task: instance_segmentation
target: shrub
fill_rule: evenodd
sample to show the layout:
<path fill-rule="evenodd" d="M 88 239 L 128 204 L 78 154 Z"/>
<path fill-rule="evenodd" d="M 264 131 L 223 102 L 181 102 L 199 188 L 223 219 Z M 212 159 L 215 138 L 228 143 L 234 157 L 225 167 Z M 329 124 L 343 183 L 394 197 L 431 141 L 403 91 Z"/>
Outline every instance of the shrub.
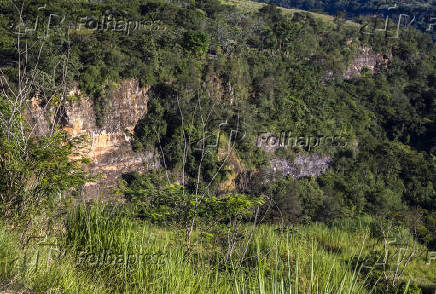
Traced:
<path fill-rule="evenodd" d="M 187 51 L 196 56 L 202 56 L 206 53 L 209 48 L 210 39 L 208 34 L 204 32 L 196 31 L 188 31 L 183 34 L 183 46 Z"/>

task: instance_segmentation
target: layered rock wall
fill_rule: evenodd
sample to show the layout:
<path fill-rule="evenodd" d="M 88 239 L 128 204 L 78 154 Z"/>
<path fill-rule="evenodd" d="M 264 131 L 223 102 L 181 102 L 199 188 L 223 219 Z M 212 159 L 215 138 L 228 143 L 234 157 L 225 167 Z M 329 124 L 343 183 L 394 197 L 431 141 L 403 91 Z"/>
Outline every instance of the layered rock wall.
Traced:
<path fill-rule="evenodd" d="M 136 80 L 132 79 L 125 81 L 114 91 L 109 103 L 101 126 L 97 126 L 93 98 L 82 96 L 78 89 L 71 90 L 70 96 L 80 97 L 76 102 L 66 102 L 60 121 L 65 131 L 73 137 L 87 135 L 88 142 L 80 152 L 93 161 L 88 167 L 91 174 L 100 176 L 97 181 L 86 185 L 82 195 L 86 198 L 105 197 L 110 195 L 123 174 L 130 171 L 143 171 L 159 167 L 159 159 L 151 152 L 134 153 L 131 146 L 131 138 L 135 125 L 147 113 L 148 88 L 141 88 Z M 39 104 L 36 97 L 32 102 L 32 117 L 37 126 L 37 134 L 47 134 L 53 121 L 45 115 L 43 108 Z"/>

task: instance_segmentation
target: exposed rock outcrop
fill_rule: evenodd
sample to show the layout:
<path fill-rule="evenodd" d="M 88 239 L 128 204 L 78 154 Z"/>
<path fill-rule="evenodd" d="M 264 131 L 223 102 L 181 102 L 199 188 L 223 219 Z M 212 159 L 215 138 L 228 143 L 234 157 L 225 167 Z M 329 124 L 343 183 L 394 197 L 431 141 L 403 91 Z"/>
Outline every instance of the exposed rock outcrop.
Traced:
<path fill-rule="evenodd" d="M 331 159 L 328 155 L 313 154 L 309 154 L 301 153 L 297 154 L 295 160 L 292 162 L 283 159 L 279 159 L 275 158 L 270 160 L 270 164 L 271 172 L 273 176 L 280 176 L 285 177 L 290 175 L 296 179 L 304 177 L 311 176 L 317 177 L 326 172 L 329 166 Z"/>
<path fill-rule="evenodd" d="M 360 47 L 362 53 L 356 57 L 353 61 L 348 67 L 344 75 L 344 79 L 349 79 L 357 77 L 360 77 L 361 72 L 365 67 L 369 69 L 373 74 L 378 66 L 386 66 L 389 59 L 388 55 L 383 54 L 379 54 L 371 53 L 372 49 L 368 47 Z"/>
<path fill-rule="evenodd" d="M 380 54 L 382 53 L 374 53 L 370 47 L 359 47 L 360 53 L 353 60 L 348 66 L 345 72 L 339 74 L 342 78 L 347 80 L 360 77 L 363 69 L 366 68 L 372 73 L 375 73 L 379 69 L 387 66 L 390 59 L 392 59 L 392 53 Z M 335 74 L 332 70 L 325 73 L 324 78 L 325 81 L 329 80 L 335 77 L 339 73 Z M 349 45 L 353 42 L 347 41 L 347 45 Z M 326 63 L 323 59 L 321 63 Z"/>
<path fill-rule="evenodd" d="M 257 141 L 257 146 L 273 156 L 270 160 L 270 166 L 260 172 L 268 179 L 273 179 L 277 177 L 286 177 L 290 175 L 296 179 L 303 177 L 311 176 L 318 177 L 328 169 L 331 161 L 331 157 L 317 153 L 300 152 L 296 154 L 295 158 L 292 162 L 288 160 L 274 157 L 275 152 L 280 148 L 303 148 L 308 149 L 324 145 L 333 145 L 334 141 L 345 143 L 347 142 L 340 136 L 332 136 L 328 137 L 320 136 L 304 136 L 306 137 L 291 136 L 290 132 L 277 135 L 267 132 L 258 136 Z M 331 142 L 328 144 L 325 142 Z M 345 147 L 346 145 L 341 146 Z"/>
<path fill-rule="evenodd" d="M 132 170 L 143 171 L 159 167 L 159 159 L 152 153 L 134 153 L 131 146 L 131 137 L 128 135 L 132 133 L 137 122 L 147 113 L 148 88 L 140 88 L 137 80 L 131 79 L 125 81 L 114 91 L 101 127 L 97 127 L 93 99 L 81 95 L 79 90 L 75 89 L 70 92 L 70 96 L 79 96 L 78 101 L 66 103 L 62 116 L 61 122 L 65 131 L 73 137 L 84 135 L 89 136 L 89 142 L 80 152 L 93 161 L 89 166 L 90 172 L 95 175 L 99 174 L 100 178 L 96 182 L 86 184 L 84 194 L 87 199 L 99 196 L 106 197 L 116 185 L 122 174 Z M 54 118 L 47 118 L 38 102 L 36 97 L 32 102 L 32 116 L 38 127 L 37 133 L 46 135 Z"/>

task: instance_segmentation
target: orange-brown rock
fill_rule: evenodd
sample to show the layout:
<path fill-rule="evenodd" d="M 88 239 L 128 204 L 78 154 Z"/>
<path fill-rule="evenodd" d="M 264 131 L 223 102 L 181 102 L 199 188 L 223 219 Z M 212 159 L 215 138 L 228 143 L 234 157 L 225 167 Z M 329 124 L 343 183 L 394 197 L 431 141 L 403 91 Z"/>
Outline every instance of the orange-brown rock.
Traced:
<path fill-rule="evenodd" d="M 147 93 L 149 87 L 141 88 L 136 80 L 130 79 L 123 82 L 113 93 L 112 97 L 109 101 L 101 127 L 97 126 L 93 99 L 82 95 L 78 89 L 74 89 L 70 92 L 70 96 L 79 96 L 78 101 L 66 103 L 62 116 L 61 122 L 65 131 L 73 137 L 87 135 L 88 141 L 79 152 L 85 156 L 93 161 L 88 167 L 91 173 L 100 177 L 96 182 L 86 184 L 83 195 L 85 198 L 106 197 L 110 195 L 120 179 L 122 174 L 133 170 L 142 171 L 159 167 L 159 160 L 154 154 L 149 152 L 137 153 L 132 150 L 131 143 L 131 135 L 137 122 L 146 115 L 148 98 Z M 49 130 L 50 122 L 46 115 L 42 115 L 44 111 L 35 98 L 32 102 L 31 114 L 38 127 L 37 133 L 46 134 Z"/>

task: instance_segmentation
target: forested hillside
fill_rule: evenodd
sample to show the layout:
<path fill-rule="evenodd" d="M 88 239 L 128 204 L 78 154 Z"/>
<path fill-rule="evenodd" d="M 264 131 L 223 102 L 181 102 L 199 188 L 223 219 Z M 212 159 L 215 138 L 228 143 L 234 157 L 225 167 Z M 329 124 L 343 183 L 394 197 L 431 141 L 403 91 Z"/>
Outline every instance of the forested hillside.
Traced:
<path fill-rule="evenodd" d="M 398 23 L 400 19 L 400 26 L 407 26 L 411 25 L 416 27 L 423 31 L 426 31 L 434 35 L 434 27 L 435 19 L 434 12 L 436 8 L 436 2 L 433 0 L 425 0 L 403 1 L 405 0 L 393 1 L 365 0 L 329 0 L 325 1 L 311 0 L 269 0 L 265 1 L 258 1 L 288 8 L 297 8 L 312 11 L 320 11 L 333 15 L 344 13 L 347 18 L 353 18 L 357 19 L 361 16 L 366 17 L 371 16 L 375 18 L 380 18 L 377 28 L 384 29 L 384 21 L 388 16 L 392 22 Z"/>
<path fill-rule="evenodd" d="M 380 3 L 376 1 L 288 1 L 270 2 L 285 7 L 324 11 L 334 15 L 344 10 L 361 24 L 346 22 L 343 14 L 330 19 L 302 11 L 285 13 L 274 5 L 266 5 L 253 12 L 217 0 L 183 1 L 34 1 L 0 1 L 0 209 L 4 222 L 0 244 L 27 244 L 41 227 L 60 222 L 48 236 L 62 242 L 77 255 L 83 247 L 96 253 L 114 250 L 125 255 L 143 247 L 146 229 L 163 237 L 155 242 L 173 264 L 170 270 L 188 285 L 185 291 L 166 279 L 164 293 L 202 293 L 211 287 L 217 287 L 224 293 L 278 293 L 292 287 L 305 293 L 316 293 L 313 275 L 303 272 L 300 287 L 298 280 L 298 254 L 290 256 L 287 236 L 293 236 L 295 227 L 302 226 L 302 239 L 290 239 L 294 242 L 312 243 L 312 272 L 314 251 L 341 256 L 347 264 L 347 272 L 340 272 L 336 262 L 333 280 L 327 279 L 328 265 L 316 279 L 316 283 L 332 282 L 331 293 L 371 293 L 371 286 L 376 293 L 418 293 L 432 287 L 431 266 L 424 267 L 424 259 L 431 261 L 436 245 L 436 50 L 431 34 L 419 31 L 429 25 L 420 17 L 417 29 L 412 26 L 398 30 L 395 23 L 391 23 L 387 32 L 361 30 Z M 92 100 L 96 126 L 101 128 L 111 111 L 111 100 L 124 81 L 134 79 L 146 94 L 146 110 L 132 130 L 125 130 L 125 136 L 136 154 L 153 153 L 159 158 L 159 168 L 146 172 L 131 170 L 120 177 L 112 195 L 98 195 L 107 199 L 124 199 L 127 208 L 74 207 L 84 197 L 83 186 L 97 180 L 99 175 L 89 175 L 89 161 L 79 150 L 87 138 L 70 136 L 64 131 L 68 121 L 66 108 L 70 105 L 85 106 L 85 96 Z M 388 239 L 407 240 L 407 250 L 414 248 L 410 258 L 401 259 L 405 268 L 414 257 L 413 268 L 387 275 L 386 268 L 369 271 L 346 248 L 362 229 L 361 218 L 369 228 L 361 235 L 369 238 L 374 250 L 364 249 L 366 260 L 378 264 L 379 243 Z M 102 279 L 100 292 L 140 292 L 144 284 L 158 292 L 149 271 L 135 266 L 123 268 L 124 276 L 101 266 L 97 276 Z M 93 268 L 63 264 L 62 270 L 83 277 L 78 288 L 68 288 L 69 282 L 47 273 L 54 280 L 48 287 L 93 291 L 88 279 Z M 434 2 L 413 0 L 400 8 L 427 17 L 427 12 L 434 13 Z M 37 106 L 42 111 L 49 131 L 37 135 L 29 117 Z M 354 227 L 340 241 L 317 236 L 339 229 L 351 219 Z M 276 261 L 267 249 L 260 236 L 268 236 L 279 244 Z M 0 283 L 12 281 L 16 273 L 6 267 L 0 274 Z M 198 269 L 204 270 L 202 286 L 188 284 Z M 34 285 L 41 275 L 23 277 L 23 284 Z M 276 275 L 283 288 L 265 282 Z M 310 266 L 309 251 L 300 251 L 305 254 L 304 265 Z M 254 233 L 258 223 L 266 224 L 263 232 Z M 46 287 L 30 286 L 36 292 L 48 291 Z M 262 267 L 264 253 L 270 267 Z M 179 249 L 173 256 L 167 246 Z M 240 284 L 248 276 L 247 289 Z M 149 242 L 145 249 L 156 253 Z M 0 257 L 12 254 L 4 249 Z M 116 274 L 115 282 L 107 278 Z M 201 261 L 196 269 L 196 258 Z"/>

